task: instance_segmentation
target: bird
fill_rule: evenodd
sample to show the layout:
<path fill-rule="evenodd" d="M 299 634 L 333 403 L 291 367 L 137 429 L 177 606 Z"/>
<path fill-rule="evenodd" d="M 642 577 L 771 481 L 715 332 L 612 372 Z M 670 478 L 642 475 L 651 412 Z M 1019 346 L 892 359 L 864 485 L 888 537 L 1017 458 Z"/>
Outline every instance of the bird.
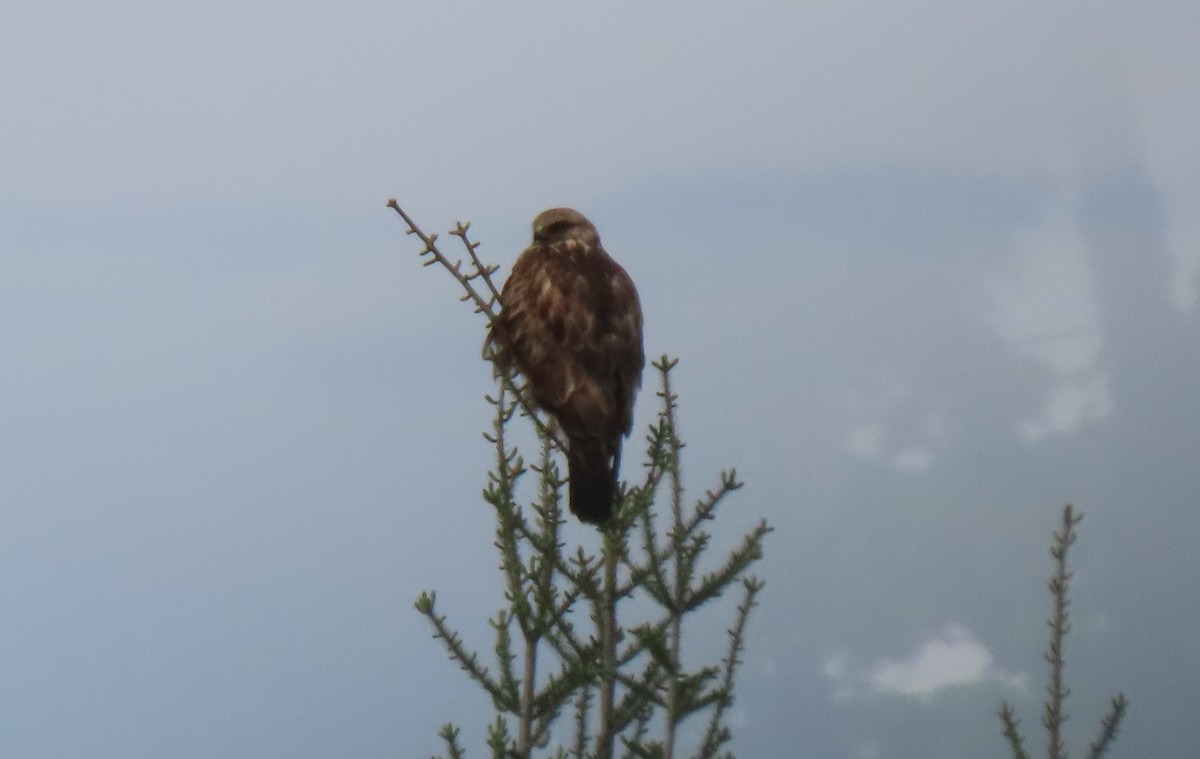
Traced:
<path fill-rule="evenodd" d="M 498 371 L 517 371 L 524 376 L 533 403 L 555 420 L 566 440 L 569 507 L 580 521 L 601 526 L 613 518 L 622 439 L 631 432 L 634 403 L 645 363 L 642 308 L 631 276 L 603 249 L 596 228 L 582 213 L 570 208 L 551 208 L 535 216 L 531 244 L 520 254 L 500 292 L 499 307 L 486 341 Z"/>

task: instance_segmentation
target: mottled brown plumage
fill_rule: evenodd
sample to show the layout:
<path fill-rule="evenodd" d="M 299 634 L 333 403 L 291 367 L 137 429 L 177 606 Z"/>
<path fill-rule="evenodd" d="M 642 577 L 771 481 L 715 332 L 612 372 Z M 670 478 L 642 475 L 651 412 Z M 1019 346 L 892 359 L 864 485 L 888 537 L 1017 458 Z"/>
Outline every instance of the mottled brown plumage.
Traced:
<path fill-rule="evenodd" d="M 644 360 L 641 310 L 637 292 L 628 274 L 602 249 L 596 229 L 581 213 L 564 207 L 541 212 L 533 223 L 533 242 L 519 257 L 501 293 L 501 310 L 487 339 L 494 344 L 499 365 L 513 365 L 525 376 L 535 403 L 555 418 L 568 443 L 570 509 L 581 521 L 602 524 L 612 517 L 622 437 L 631 431 L 634 397 L 640 386 Z"/>

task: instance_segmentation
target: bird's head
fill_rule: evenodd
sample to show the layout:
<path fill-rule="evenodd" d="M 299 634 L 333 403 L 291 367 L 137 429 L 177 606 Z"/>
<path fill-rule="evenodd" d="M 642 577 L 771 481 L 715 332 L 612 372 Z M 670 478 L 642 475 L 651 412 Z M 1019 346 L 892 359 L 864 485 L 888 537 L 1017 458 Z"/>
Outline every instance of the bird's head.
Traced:
<path fill-rule="evenodd" d="M 598 233 L 592 223 L 579 212 L 569 208 L 553 208 L 541 212 L 533 221 L 533 239 L 536 244 L 549 245 L 559 241 L 575 240 L 588 245 L 599 245 Z"/>

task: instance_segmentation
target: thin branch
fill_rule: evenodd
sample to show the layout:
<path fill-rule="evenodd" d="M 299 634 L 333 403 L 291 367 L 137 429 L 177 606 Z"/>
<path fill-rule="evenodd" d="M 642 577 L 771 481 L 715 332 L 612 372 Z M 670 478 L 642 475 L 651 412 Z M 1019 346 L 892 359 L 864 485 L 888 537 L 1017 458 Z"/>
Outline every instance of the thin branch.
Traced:
<path fill-rule="evenodd" d="M 742 580 L 745 593 L 741 603 L 738 607 L 734 627 L 728 631 L 729 639 L 729 647 L 723 662 L 722 682 L 717 692 L 718 696 L 715 707 L 710 717 L 699 755 L 700 759 L 711 759 L 719 748 L 730 739 L 729 731 L 723 724 L 723 717 L 733 702 L 735 675 L 742 661 L 741 656 L 745 648 L 745 630 L 751 610 L 757 605 L 757 595 L 765 587 L 765 582 L 752 576 Z"/>
<path fill-rule="evenodd" d="M 475 268 L 475 274 L 469 276 L 469 279 L 482 278 L 491 293 L 490 305 L 500 302 L 500 292 L 495 286 L 491 276 L 499 269 L 499 265 L 484 265 L 479 258 L 476 251 L 480 243 L 470 241 L 467 234 L 470 226 L 469 222 L 465 223 L 457 222 L 455 229 L 451 230 L 451 234 L 458 236 L 466 248 Z"/>
<path fill-rule="evenodd" d="M 402 218 L 408 227 L 407 234 L 415 235 L 424 244 L 424 248 L 419 255 L 430 257 L 424 265 L 439 263 L 452 274 L 466 292 L 464 298 L 474 301 L 477 312 L 485 314 L 490 322 L 495 321 L 494 303 L 490 303 L 479 294 L 470 282 L 479 276 L 490 282 L 490 274 L 497 268 L 476 265 L 475 271 L 468 274 L 462 273 L 462 261 L 451 262 L 449 258 L 443 254 L 436 244 L 437 234 L 426 235 L 400 206 L 395 199 L 389 199 L 387 206 L 395 210 Z M 465 242 L 465 229 L 460 222 L 459 226 L 463 232 Z M 477 261 L 472 250 L 472 258 Z"/>
<path fill-rule="evenodd" d="M 465 755 L 462 749 L 458 743 L 459 729 L 451 723 L 446 723 L 439 732 L 439 737 L 441 737 L 447 745 L 448 755 L 451 759 L 463 759 Z"/>
<path fill-rule="evenodd" d="M 512 616 L 504 610 L 500 610 L 495 620 L 489 621 L 496 632 L 496 643 L 494 648 L 500 672 L 498 685 L 506 695 L 506 701 L 513 703 L 519 703 L 518 692 L 518 683 L 516 679 L 513 664 L 515 658 L 512 652 L 512 643 L 509 631 Z"/>
<path fill-rule="evenodd" d="M 588 716 L 591 709 L 593 687 L 589 684 L 585 684 L 579 690 L 575 702 L 575 738 L 572 749 L 572 755 L 577 759 L 584 759 L 586 755 L 586 747 L 589 741 Z"/>
<path fill-rule="evenodd" d="M 1069 615 L 1069 584 L 1072 574 L 1067 568 L 1068 554 L 1077 537 L 1075 528 L 1084 516 L 1075 511 L 1072 505 L 1068 504 L 1063 509 L 1059 530 L 1054 532 L 1050 552 L 1056 566 L 1048 584 L 1052 599 L 1052 613 L 1047 623 L 1051 630 L 1050 641 L 1044 657 L 1051 666 L 1051 670 L 1042 722 L 1048 733 L 1047 754 L 1050 759 L 1066 759 L 1067 754 L 1062 737 L 1062 724 L 1068 719 L 1063 707 L 1071 692 L 1064 682 L 1065 659 L 1063 654 L 1065 637 L 1070 630 Z M 1115 740 L 1128 703 L 1122 692 L 1112 699 L 1109 712 L 1102 718 L 1099 738 L 1089 745 L 1089 759 L 1101 759 Z M 1014 759 L 1028 759 L 1014 709 L 1004 701 L 998 714 L 1002 724 L 1002 734 L 1007 740 Z"/>
<path fill-rule="evenodd" d="M 737 480 L 736 469 L 721 473 L 721 483 L 716 491 L 708 491 L 705 498 L 696 504 L 694 511 L 684 524 L 683 535 L 690 536 L 694 534 L 702 523 L 712 519 L 716 508 L 727 494 L 742 487 L 743 483 Z M 647 582 L 646 572 L 655 572 L 656 581 L 665 587 L 665 579 L 657 579 L 662 577 L 662 569 L 656 569 L 655 561 L 659 564 L 675 558 L 677 547 L 673 541 L 662 548 L 650 547 L 646 548 L 647 563 L 643 565 L 629 564 L 631 576 L 626 585 L 622 587 L 620 595 L 631 592 L 632 588 Z M 652 521 L 643 527 L 645 539 L 650 539 L 650 546 L 653 546 L 654 527 Z"/>
<path fill-rule="evenodd" d="M 601 677 L 599 698 L 600 718 L 597 740 L 596 759 L 612 759 L 614 748 L 614 711 L 616 672 L 615 652 L 617 644 L 616 601 L 615 593 L 617 581 L 616 577 L 617 567 L 624 552 L 624 537 L 611 528 L 602 530 L 604 545 L 604 582 L 602 599 L 597 609 L 597 613 L 600 637 Z"/>
<path fill-rule="evenodd" d="M 427 266 L 439 263 L 456 279 L 466 293 L 459 299 L 465 301 L 469 300 L 474 303 L 476 312 L 484 314 L 490 327 L 497 317 L 496 307 L 499 303 L 499 293 L 491 276 L 500 268 L 496 265 L 484 265 L 475 253 L 479 243 L 470 242 L 466 234 L 469 225 L 459 222 L 451 234 L 459 236 L 469 251 L 474 269 L 464 274 L 461 259 L 453 262 L 436 245 L 437 233 L 425 234 L 415 222 L 399 205 L 395 199 L 389 199 L 387 206 L 397 212 L 408 227 L 406 234 L 414 235 L 425 245 L 419 256 L 428 258 L 422 263 Z M 541 434 L 551 437 L 557 447 L 561 447 L 546 425 L 536 414 L 536 406 L 526 395 L 522 388 L 516 384 L 510 371 L 499 371 L 498 375 L 502 383 L 512 391 L 526 414 L 531 418 Z M 476 279 L 483 280 L 492 295 L 487 299 L 472 284 Z"/>
<path fill-rule="evenodd" d="M 521 688 L 518 739 L 518 750 L 522 759 L 527 759 L 531 754 L 532 749 L 531 738 L 533 720 L 534 696 L 536 673 L 538 640 L 526 634 L 525 641 L 524 670 Z"/>
<path fill-rule="evenodd" d="M 436 598 L 433 592 L 422 594 L 415 605 L 418 610 L 429 619 L 435 630 L 434 637 L 443 640 L 451 659 L 457 662 L 464 671 L 484 688 L 491 696 L 497 709 L 503 711 L 514 711 L 517 706 L 501 686 L 492 679 L 486 667 L 480 667 L 476 654 L 467 652 L 460 637 L 446 626 L 444 616 L 437 615 L 434 608 Z"/>
<path fill-rule="evenodd" d="M 1028 755 L 1025 751 L 1023 745 L 1023 739 L 1019 731 L 1019 722 L 1012 708 L 1008 703 L 1004 701 L 999 713 L 1003 728 L 1001 733 L 1008 740 L 1013 759 L 1028 759 Z"/>
<path fill-rule="evenodd" d="M 1125 714 L 1128 702 L 1123 693 L 1119 693 L 1116 697 L 1112 698 L 1109 712 L 1101 721 L 1101 733 L 1097 740 L 1089 745 L 1089 759 L 1101 759 L 1115 740 L 1119 731 L 1120 724 Z"/>
<path fill-rule="evenodd" d="M 696 589 L 689 594 L 685 601 L 685 611 L 696 608 L 719 595 L 727 586 L 752 564 L 762 558 L 762 539 L 773 530 L 763 519 L 752 532 L 743 537 L 743 543 L 731 553 L 725 565 L 715 572 L 705 575 Z"/>
<path fill-rule="evenodd" d="M 1050 552 L 1055 561 L 1055 572 L 1048 584 L 1053 600 L 1053 611 L 1048 623 L 1051 629 L 1051 637 L 1045 657 L 1051 666 L 1051 677 L 1042 721 L 1048 732 L 1048 759 L 1066 759 L 1061 727 L 1068 717 L 1064 710 L 1065 702 L 1070 693 L 1064 682 L 1065 661 L 1063 651 L 1064 638 L 1070 629 L 1068 607 L 1069 603 L 1068 590 L 1071 574 L 1067 569 L 1067 555 L 1070 547 L 1076 540 L 1075 526 L 1082 519 L 1082 515 L 1075 516 L 1072 505 L 1067 504 L 1063 511 L 1060 531 L 1055 533 Z"/>
<path fill-rule="evenodd" d="M 667 638 L 665 713 L 663 752 L 664 759 L 673 759 L 678 727 L 683 717 L 685 706 L 682 690 L 681 656 L 682 652 L 682 618 L 692 576 L 692 566 L 697 554 L 688 548 L 689 532 L 684 525 L 683 510 L 683 490 L 680 453 L 685 445 L 679 437 L 675 416 L 677 397 L 671 390 L 669 369 L 675 365 L 664 356 L 657 364 L 662 374 L 662 388 L 658 395 L 663 399 L 663 415 L 668 430 L 667 447 L 669 454 L 667 468 L 671 513 L 671 527 L 668 534 L 673 561 L 671 577 L 672 584 L 664 599 L 668 617 Z M 697 553 L 703 546 L 697 546 Z"/>

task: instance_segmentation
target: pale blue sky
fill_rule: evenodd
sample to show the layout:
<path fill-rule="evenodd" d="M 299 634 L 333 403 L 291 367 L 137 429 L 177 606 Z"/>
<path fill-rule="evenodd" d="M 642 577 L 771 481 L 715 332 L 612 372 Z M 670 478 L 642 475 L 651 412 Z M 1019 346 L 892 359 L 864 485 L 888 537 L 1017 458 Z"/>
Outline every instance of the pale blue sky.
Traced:
<path fill-rule="evenodd" d="M 1114 756 L 1191 756 L 1200 733 L 1200 472 L 1200 326 L 1195 307 L 1200 251 L 1200 7 L 1185 3 L 690 3 L 207 3 L 15 3 L 0 10 L 0 755 L 19 757 L 425 757 L 440 749 L 436 726 L 456 720 L 480 756 L 484 700 L 446 658 L 410 602 L 428 588 L 479 649 L 491 647 L 485 621 L 500 601 L 483 487 L 490 373 L 478 357 L 483 328 L 443 273 L 423 268 L 386 199 L 394 196 L 431 232 L 470 219 L 485 258 L 508 265 L 526 243 L 533 215 L 552 204 L 580 208 L 640 286 L 650 355 L 676 355 L 689 488 L 698 495 L 729 465 L 748 481 L 715 529 L 726 545 L 763 515 L 775 525 L 760 571 L 769 583 L 753 619 L 734 728 L 738 755 L 848 759 L 1006 756 L 994 710 L 1013 701 L 1038 747 L 1050 530 L 1067 499 L 1087 513 L 1077 550 L 1069 734 L 1081 752 L 1111 694 L 1123 688 L 1133 705 Z M 639 424 L 655 412 L 649 391 L 638 401 Z M 697 633 L 697 654 L 719 640 Z"/>

